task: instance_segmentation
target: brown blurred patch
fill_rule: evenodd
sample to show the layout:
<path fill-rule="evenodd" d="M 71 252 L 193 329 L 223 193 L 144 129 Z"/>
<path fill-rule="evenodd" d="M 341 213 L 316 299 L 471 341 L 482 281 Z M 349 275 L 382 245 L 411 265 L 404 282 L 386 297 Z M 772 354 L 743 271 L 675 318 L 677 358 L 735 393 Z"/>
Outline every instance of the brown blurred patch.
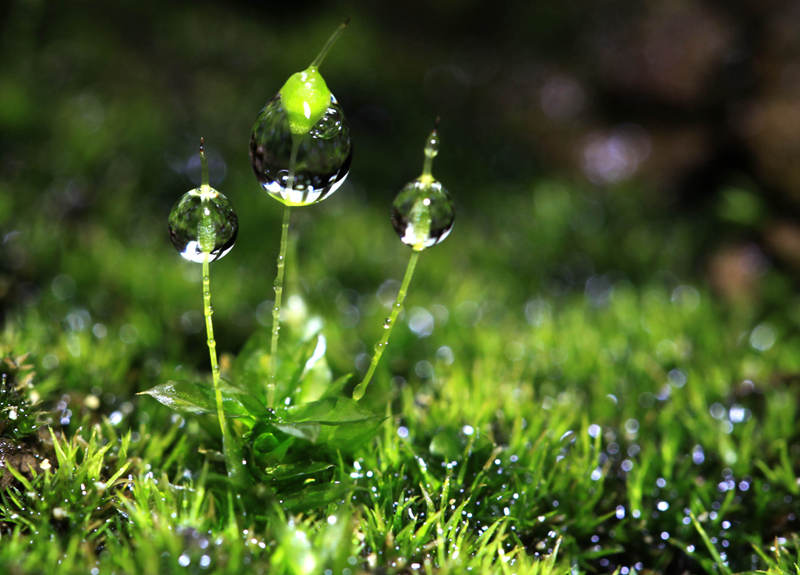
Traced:
<path fill-rule="evenodd" d="M 767 227 L 765 234 L 766 244 L 775 254 L 780 260 L 794 268 L 796 270 L 800 270 L 800 226 L 796 222 L 784 221 L 779 221 L 773 223 Z"/>
<path fill-rule="evenodd" d="M 710 134 L 701 126 L 677 126 L 677 127 L 651 131 L 652 152 L 644 168 L 646 173 L 662 184 L 674 180 L 677 174 L 682 174 L 708 160 L 711 153 Z"/>
<path fill-rule="evenodd" d="M 620 26 L 618 22 L 599 30 L 592 43 L 595 49 L 600 80 L 609 84 L 612 89 L 638 92 L 668 102 L 684 105 L 695 104 L 704 99 L 707 87 L 725 54 L 729 52 L 733 37 L 732 28 L 722 14 L 712 11 L 710 7 L 688 2 L 659 1 L 648 4 L 642 17 L 629 19 Z"/>
<path fill-rule="evenodd" d="M 792 200 L 796 205 L 800 204 L 800 132 L 800 98 L 800 36 L 797 25 L 800 20 L 800 2 L 785 2 L 768 10 L 761 36 L 762 42 L 754 56 L 754 71 L 759 82 L 759 89 L 753 100 L 740 116 L 733 115 L 732 121 L 755 159 L 761 176 L 780 189 L 781 193 Z"/>
<path fill-rule="evenodd" d="M 760 280 L 766 269 L 766 260 L 760 249 L 755 244 L 737 244 L 722 247 L 712 254 L 708 265 L 709 279 L 712 288 L 727 301 L 740 303 L 750 301 L 758 297 L 760 289 Z"/>
<path fill-rule="evenodd" d="M 800 101 L 795 97 L 787 97 L 780 95 L 766 97 L 752 104 L 741 125 L 744 131 L 743 136 L 755 158 L 759 169 L 769 181 L 785 190 L 787 195 L 795 201 L 800 203 L 800 129 Z"/>

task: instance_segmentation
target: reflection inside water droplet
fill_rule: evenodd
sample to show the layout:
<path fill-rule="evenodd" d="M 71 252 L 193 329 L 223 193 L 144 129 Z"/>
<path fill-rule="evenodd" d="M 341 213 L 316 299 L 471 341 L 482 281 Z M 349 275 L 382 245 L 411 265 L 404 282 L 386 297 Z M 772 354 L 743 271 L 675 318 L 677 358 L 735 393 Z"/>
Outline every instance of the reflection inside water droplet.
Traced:
<path fill-rule="evenodd" d="M 454 208 L 448 192 L 440 182 L 423 176 L 408 184 L 402 189 L 393 202 L 391 220 L 394 228 L 403 243 L 418 251 L 442 242 L 451 232 L 454 221 Z"/>
<path fill-rule="evenodd" d="M 174 206 L 169 215 L 169 225 L 170 239 L 183 258 L 201 264 L 207 253 L 210 262 L 224 257 L 234 245 L 238 229 L 238 219 L 229 200 L 225 196 L 209 186 L 205 185 L 185 193 Z"/>
<path fill-rule="evenodd" d="M 308 132 L 301 134 L 293 133 L 279 93 L 262 109 L 252 129 L 250 144 L 250 153 L 253 170 L 263 189 L 280 202 L 290 206 L 305 206 L 321 201 L 335 192 L 344 182 L 348 174 L 352 155 L 350 130 L 342 109 L 332 95 L 329 106 Z"/>

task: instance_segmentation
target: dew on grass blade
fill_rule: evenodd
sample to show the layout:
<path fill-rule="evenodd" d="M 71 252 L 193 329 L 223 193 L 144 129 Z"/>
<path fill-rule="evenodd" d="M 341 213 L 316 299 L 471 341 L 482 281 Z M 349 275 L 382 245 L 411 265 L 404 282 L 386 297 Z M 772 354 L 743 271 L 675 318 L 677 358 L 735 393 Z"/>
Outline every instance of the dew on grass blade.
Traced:
<path fill-rule="evenodd" d="M 221 193 L 207 185 L 202 185 L 185 193 L 174 206 L 169 216 L 169 230 L 172 243 L 184 259 L 202 264 L 205 254 L 209 254 L 209 261 L 215 261 L 225 256 L 234 245 L 238 229 L 238 219 L 229 200 Z"/>
<path fill-rule="evenodd" d="M 343 183 L 348 174 L 352 155 L 352 146 L 349 126 L 342 109 L 328 87 L 318 68 L 330 48 L 347 25 L 347 21 L 339 26 L 315 59 L 307 68 L 290 76 L 278 93 L 266 104 L 257 117 L 251 133 L 250 154 L 253 170 L 263 189 L 274 198 L 288 206 L 304 206 L 322 201 L 336 191 Z"/>

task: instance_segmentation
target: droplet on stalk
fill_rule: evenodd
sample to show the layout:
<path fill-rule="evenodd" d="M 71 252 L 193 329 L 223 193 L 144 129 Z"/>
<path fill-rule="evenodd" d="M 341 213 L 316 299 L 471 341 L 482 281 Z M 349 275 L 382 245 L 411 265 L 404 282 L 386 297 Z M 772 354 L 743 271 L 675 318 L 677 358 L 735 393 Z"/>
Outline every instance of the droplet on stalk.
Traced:
<path fill-rule="evenodd" d="M 250 153 L 253 170 L 263 189 L 276 199 L 288 206 L 306 206 L 321 201 L 336 191 L 343 183 L 349 171 L 352 154 L 349 126 L 342 109 L 328 87 L 318 69 L 330 49 L 346 26 L 345 22 L 340 25 L 314 60 L 307 68 L 290 76 L 278 93 L 265 105 L 256 120 L 251 133 Z"/>
<path fill-rule="evenodd" d="M 424 161 L 422 174 L 403 188 L 396 197 L 392 206 L 391 222 L 402 242 L 412 247 L 417 252 L 442 242 L 451 232 L 454 221 L 454 207 L 448 191 L 432 174 L 432 162 L 438 153 L 439 145 L 438 131 L 434 129 L 428 137 L 424 150 Z"/>
<path fill-rule="evenodd" d="M 170 238 L 173 244 L 183 258 L 196 263 L 202 263 L 207 255 L 209 261 L 215 261 L 225 256 L 233 248 L 238 230 L 238 219 L 230 201 L 221 193 L 209 185 L 207 162 L 201 142 L 202 181 L 200 186 L 185 193 L 172 208 L 168 220 Z"/>

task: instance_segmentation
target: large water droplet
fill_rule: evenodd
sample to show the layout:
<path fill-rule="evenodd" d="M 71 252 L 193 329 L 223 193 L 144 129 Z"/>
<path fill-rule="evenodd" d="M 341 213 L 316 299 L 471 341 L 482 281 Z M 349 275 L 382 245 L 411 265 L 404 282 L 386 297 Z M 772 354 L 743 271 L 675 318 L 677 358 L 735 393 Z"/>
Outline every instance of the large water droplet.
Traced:
<path fill-rule="evenodd" d="M 391 221 L 402 242 L 419 251 L 439 243 L 447 237 L 452 229 L 454 221 L 454 206 L 448 192 L 440 182 L 429 177 L 422 176 L 416 180 L 407 184 L 395 198 L 392 207 Z"/>
<path fill-rule="evenodd" d="M 300 133 L 297 120 L 290 122 L 290 115 L 282 101 L 283 93 L 278 93 L 261 111 L 253 127 L 250 143 L 250 153 L 253 170 L 263 189 L 280 202 L 290 206 L 304 206 L 321 201 L 336 191 L 344 182 L 348 174 L 352 156 L 352 148 L 349 126 L 342 109 L 332 94 L 328 104 L 315 123 L 305 133 Z"/>
<path fill-rule="evenodd" d="M 193 262 L 202 263 L 207 253 L 210 261 L 218 260 L 229 252 L 234 245 L 238 229 L 238 220 L 230 201 L 221 193 L 207 185 L 202 185 L 184 194 L 175 205 L 169 215 L 169 225 L 170 239 L 183 258 Z"/>

